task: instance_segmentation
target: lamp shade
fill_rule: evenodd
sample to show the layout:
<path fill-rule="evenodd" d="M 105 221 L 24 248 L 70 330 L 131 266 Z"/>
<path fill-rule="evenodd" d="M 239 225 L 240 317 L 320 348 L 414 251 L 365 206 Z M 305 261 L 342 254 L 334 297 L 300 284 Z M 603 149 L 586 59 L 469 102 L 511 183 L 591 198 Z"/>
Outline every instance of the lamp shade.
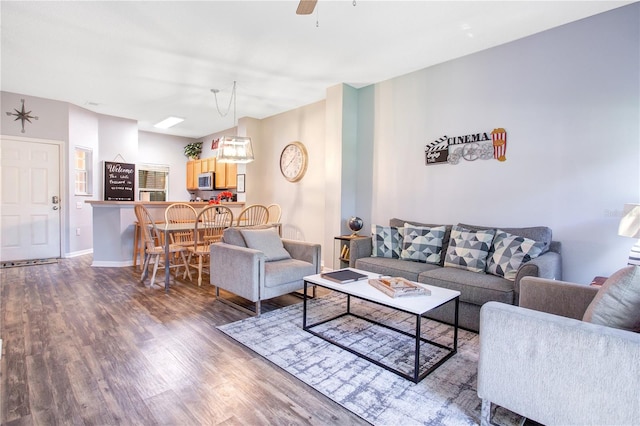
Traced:
<path fill-rule="evenodd" d="M 640 204 L 625 204 L 624 206 L 622 219 L 621 219 L 618 232 L 619 235 L 624 236 L 635 238 L 640 238 Z"/>
<path fill-rule="evenodd" d="M 251 138 L 238 136 L 224 136 L 219 140 L 217 161 L 223 163 L 248 163 L 254 160 L 254 156 L 252 147 Z"/>

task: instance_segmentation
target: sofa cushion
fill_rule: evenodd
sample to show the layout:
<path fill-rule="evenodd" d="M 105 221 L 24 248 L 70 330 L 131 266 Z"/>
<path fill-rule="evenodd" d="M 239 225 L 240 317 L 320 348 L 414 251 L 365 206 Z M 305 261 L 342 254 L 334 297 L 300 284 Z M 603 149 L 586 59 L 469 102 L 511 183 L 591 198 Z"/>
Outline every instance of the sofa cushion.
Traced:
<path fill-rule="evenodd" d="M 404 223 L 404 234 L 401 254 L 400 259 L 407 260 L 437 264 L 440 262 L 443 239 L 446 228 L 445 226 L 435 227 L 428 227 L 414 226 L 409 223 Z"/>
<path fill-rule="evenodd" d="M 539 256 L 544 248 L 544 244 L 525 237 L 513 235 L 498 228 L 488 255 L 486 271 L 491 274 L 503 277 L 508 280 L 515 281 L 518 270 L 522 264 Z"/>
<path fill-rule="evenodd" d="M 542 253 L 548 252 L 552 239 L 552 231 L 549 227 L 543 226 L 536 226 L 534 227 L 530 227 L 510 228 L 500 227 L 501 230 L 510 234 L 520 236 L 534 240 L 534 241 L 543 243 L 543 248 Z M 484 230 L 495 229 L 498 227 L 490 227 L 473 225 L 458 223 L 458 226 L 472 230 Z"/>
<path fill-rule="evenodd" d="M 416 282 L 419 273 L 434 269 L 440 269 L 439 265 L 417 262 L 412 262 L 399 259 L 393 259 L 377 257 L 364 257 L 356 260 L 355 264 L 355 268 L 379 274 L 385 276 L 402 277 Z"/>
<path fill-rule="evenodd" d="M 235 227 L 229 227 L 224 230 L 222 240 L 223 242 L 229 244 L 242 247 L 247 247 L 244 238 L 240 232 L 241 228 Z"/>
<path fill-rule="evenodd" d="M 265 224 L 263 225 L 258 225 L 243 227 L 234 227 L 234 226 L 227 228 L 223 231 L 223 236 L 222 241 L 228 244 L 243 247 L 247 247 L 245 240 L 241 232 L 242 230 L 253 229 L 261 229 L 276 228 L 277 230 L 277 225 L 271 224 Z"/>
<path fill-rule="evenodd" d="M 403 232 L 403 228 L 376 225 L 372 225 L 372 256 L 376 257 L 391 258 L 399 259 L 402 245 Z"/>
<path fill-rule="evenodd" d="M 474 231 L 453 225 L 448 249 L 445 258 L 444 266 L 465 269 L 474 272 L 480 272 L 484 273 L 488 254 L 493 238 L 495 234 L 495 230 L 480 230 Z"/>
<path fill-rule="evenodd" d="M 414 226 L 419 226 L 432 228 L 434 227 L 445 226 L 445 233 L 443 237 L 443 243 L 441 251 L 441 256 L 439 264 L 440 266 L 444 265 L 445 254 L 448 248 L 449 240 L 450 239 L 451 225 L 447 224 L 432 224 L 424 223 L 413 221 L 405 220 L 397 218 L 390 218 L 389 225 L 393 227 L 403 227 L 404 223 L 408 223 Z"/>
<path fill-rule="evenodd" d="M 473 273 L 462 269 L 461 268 L 438 268 L 420 273 L 418 277 L 418 282 L 461 292 L 460 301 L 470 303 L 476 305 L 481 305 L 489 301 L 498 301 L 503 303 L 514 304 L 514 283 L 503 278 L 494 275 Z"/>
<path fill-rule="evenodd" d="M 588 307 L 584 314 L 583 321 L 631 331 L 640 332 L 640 266 L 628 266 L 616 272 L 606 280 Z"/>
<path fill-rule="evenodd" d="M 315 274 L 316 270 L 314 265 L 308 262 L 290 258 L 276 261 L 266 262 L 265 265 L 265 287 L 274 287 L 297 281 L 302 281 L 303 277 Z"/>
<path fill-rule="evenodd" d="M 285 250 L 281 239 L 276 229 L 274 228 L 269 228 L 265 229 L 241 229 L 241 233 L 245 241 L 248 248 L 258 250 L 264 253 L 267 262 L 291 258 L 290 254 Z"/>

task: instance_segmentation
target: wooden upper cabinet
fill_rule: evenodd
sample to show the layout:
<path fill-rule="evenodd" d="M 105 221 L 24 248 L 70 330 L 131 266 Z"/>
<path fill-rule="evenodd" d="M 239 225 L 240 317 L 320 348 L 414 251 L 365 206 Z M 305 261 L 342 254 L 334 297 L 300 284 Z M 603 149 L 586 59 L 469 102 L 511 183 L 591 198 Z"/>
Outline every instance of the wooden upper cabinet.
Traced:
<path fill-rule="evenodd" d="M 201 171 L 202 173 L 209 172 L 215 172 L 216 170 L 216 158 L 214 157 L 209 157 L 211 158 L 207 158 L 199 160 L 197 160 L 201 162 Z"/>
<path fill-rule="evenodd" d="M 226 171 L 225 176 L 226 174 L 227 186 L 229 188 L 237 188 L 237 164 L 233 163 L 227 163 Z"/>
<path fill-rule="evenodd" d="M 227 189 L 226 169 L 228 165 L 227 163 L 216 163 L 215 184 L 215 189 Z"/>
<path fill-rule="evenodd" d="M 215 157 L 211 157 L 205 159 L 193 160 L 187 161 L 187 177 L 186 181 L 188 190 L 198 190 L 198 177 L 200 173 L 209 172 L 215 172 L 215 185 L 216 189 L 232 189 L 237 188 L 237 164 L 233 163 L 217 163 Z"/>
<path fill-rule="evenodd" d="M 193 190 L 197 189 L 198 183 L 197 174 L 195 174 L 195 162 L 198 160 L 191 160 L 187 161 L 186 170 L 186 182 L 188 190 Z"/>
<path fill-rule="evenodd" d="M 211 157 L 203 160 L 203 173 L 204 171 L 211 172 L 216 172 L 217 165 L 216 164 L 216 159 L 215 157 Z M 206 161 L 206 170 L 204 170 L 205 168 L 204 164 Z"/>
<path fill-rule="evenodd" d="M 198 180 L 199 174 L 203 172 L 203 160 L 206 167 L 206 160 L 198 159 L 200 160 L 193 160 L 187 161 L 186 169 L 187 173 L 186 179 L 187 189 L 190 190 L 198 190 Z"/>

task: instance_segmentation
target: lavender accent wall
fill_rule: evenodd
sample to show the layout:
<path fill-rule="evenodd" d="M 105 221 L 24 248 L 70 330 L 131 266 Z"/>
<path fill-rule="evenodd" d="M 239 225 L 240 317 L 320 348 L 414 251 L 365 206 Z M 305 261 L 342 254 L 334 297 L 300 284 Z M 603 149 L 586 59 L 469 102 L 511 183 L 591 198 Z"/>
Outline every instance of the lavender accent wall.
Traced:
<path fill-rule="evenodd" d="M 548 225 L 554 230 L 554 238 L 563 243 L 564 278 L 588 284 L 595 275 L 608 275 L 624 265 L 633 240 L 616 235 L 623 203 L 640 202 L 640 4 L 634 4 L 455 60 L 376 84 L 372 100 L 368 90 L 361 95 L 360 121 L 373 123 L 373 139 L 363 136 L 359 141 L 361 148 L 370 144 L 373 155 L 371 223 L 385 223 L 391 216 L 445 224 L 463 222 L 493 226 Z M 463 161 L 457 165 L 424 166 L 424 146 L 444 135 L 455 136 L 496 128 L 503 127 L 508 131 L 507 161 L 502 163 L 494 160 Z M 370 105 L 368 112 L 362 105 L 366 102 Z"/>

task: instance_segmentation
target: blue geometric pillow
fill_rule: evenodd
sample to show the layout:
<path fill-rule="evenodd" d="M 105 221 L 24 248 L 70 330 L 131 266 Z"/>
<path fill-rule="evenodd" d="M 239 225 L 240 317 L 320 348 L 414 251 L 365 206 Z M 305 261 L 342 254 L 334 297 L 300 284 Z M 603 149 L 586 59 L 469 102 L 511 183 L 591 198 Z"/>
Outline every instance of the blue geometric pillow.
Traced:
<path fill-rule="evenodd" d="M 485 272 L 486 262 L 488 254 L 495 232 L 495 230 L 470 231 L 470 230 L 454 225 L 451 232 L 450 241 L 447 251 L 444 264 L 445 267 L 452 267 L 469 270 L 475 272 Z"/>
<path fill-rule="evenodd" d="M 446 226 L 432 227 L 433 228 L 425 227 L 415 226 L 405 222 L 404 227 L 404 235 L 401 255 L 400 256 L 401 259 L 421 262 L 426 263 L 439 264 L 441 257 L 443 238 L 446 230 Z"/>
<path fill-rule="evenodd" d="M 401 228 L 386 226 L 372 225 L 372 257 L 396 258 L 396 259 L 400 258 L 401 246 L 403 235 L 403 228 Z"/>
<path fill-rule="evenodd" d="M 542 252 L 545 246 L 544 242 L 537 242 L 531 239 L 511 234 L 498 229 L 488 256 L 487 263 L 487 272 L 494 275 L 501 276 L 508 280 L 515 281 L 517 272 L 521 265 L 539 256 Z"/>

